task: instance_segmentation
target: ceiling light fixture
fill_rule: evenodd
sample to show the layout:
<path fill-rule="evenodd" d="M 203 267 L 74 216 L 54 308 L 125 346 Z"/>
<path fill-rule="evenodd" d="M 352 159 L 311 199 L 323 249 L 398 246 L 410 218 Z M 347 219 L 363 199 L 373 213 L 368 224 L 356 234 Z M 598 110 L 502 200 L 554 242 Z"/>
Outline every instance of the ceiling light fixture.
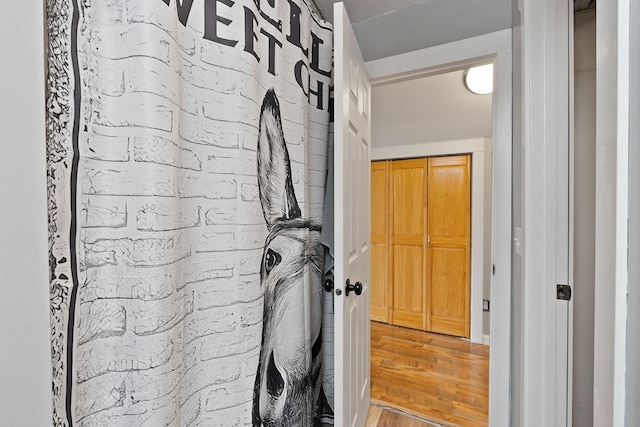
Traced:
<path fill-rule="evenodd" d="M 492 93 L 493 89 L 493 64 L 487 64 L 485 65 L 471 67 L 465 70 L 464 75 L 464 83 L 468 90 L 476 94 L 484 95 Z"/>

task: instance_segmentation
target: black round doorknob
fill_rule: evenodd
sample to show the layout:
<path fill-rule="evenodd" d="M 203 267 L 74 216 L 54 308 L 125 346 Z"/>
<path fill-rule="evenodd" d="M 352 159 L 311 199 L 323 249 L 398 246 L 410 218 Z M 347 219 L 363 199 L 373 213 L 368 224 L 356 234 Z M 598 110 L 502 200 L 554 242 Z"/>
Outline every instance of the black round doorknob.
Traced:
<path fill-rule="evenodd" d="M 329 293 L 333 290 L 333 285 L 334 287 L 333 280 L 331 279 L 326 279 L 323 286 L 325 291 Z"/>
<path fill-rule="evenodd" d="M 348 296 L 350 292 L 354 292 L 357 296 L 361 295 L 362 291 L 362 286 L 361 282 L 356 282 L 355 284 L 351 284 L 349 279 L 347 279 L 346 283 L 345 292 L 346 296 Z"/>

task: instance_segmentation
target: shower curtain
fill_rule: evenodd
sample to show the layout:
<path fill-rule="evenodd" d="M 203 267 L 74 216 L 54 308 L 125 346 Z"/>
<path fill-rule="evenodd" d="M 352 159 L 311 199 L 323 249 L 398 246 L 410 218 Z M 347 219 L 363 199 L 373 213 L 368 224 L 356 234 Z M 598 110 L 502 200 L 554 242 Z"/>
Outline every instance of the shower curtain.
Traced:
<path fill-rule="evenodd" d="M 47 5 L 48 64 L 47 95 L 48 209 L 49 213 L 53 424 L 59 426 L 176 426 L 309 425 L 333 424 L 332 295 L 323 291 L 325 247 L 321 246 L 331 99 L 332 34 L 330 25 L 316 17 L 304 0 L 48 0 Z"/>

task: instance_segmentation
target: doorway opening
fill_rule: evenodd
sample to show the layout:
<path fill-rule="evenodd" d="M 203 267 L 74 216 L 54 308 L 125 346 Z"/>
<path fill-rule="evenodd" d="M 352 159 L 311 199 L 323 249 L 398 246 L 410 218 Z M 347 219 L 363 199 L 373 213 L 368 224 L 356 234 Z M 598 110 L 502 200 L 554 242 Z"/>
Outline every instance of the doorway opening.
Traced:
<path fill-rule="evenodd" d="M 371 313 L 371 390 L 373 402 L 394 407 L 431 420 L 466 425 L 486 424 L 488 419 L 489 316 L 491 255 L 491 176 L 492 94 L 473 94 L 464 84 L 465 68 L 444 73 L 380 85 L 372 89 L 372 122 Z M 408 155 L 407 146 L 421 151 L 420 157 Z"/>
<path fill-rule="evenodd" d="M 478 286 L 469 304 L 471 313 L 469 338 L 480 346 L 489 344 L 490 386 L 486 385 L 489 397 L 488 422 L 499 424 L 508 420 L 510 321 L 510 307 L 511 187 L 511 34 L 508 30 L 433 48 L 369 62 L 367 67 L 372 80 L 372 160 L 391 159 L 410 159 L 458 155 L 469 155 L 471 162 L 471 185 L 473 189 L 471 206 L 480 207 L 481 215 L 471 219 L 471 233 L 476 233 L 476 241 L 471 243 L 470 268 L 475 266 L 476 281 L 470 280 L 469 287 Z M 471 135 L 456 135 L 448 137 L 433 132 L 429 135 L 412 135 L 411 131 L 402 129 L 407 120 L 396 118 L 392 127 L 386 135 L 380 134 L 376 129 L 380 117 L 391 113 L 379 113 L 376 106 L 378 91 L 391 90 L 423 80 L 458 73 L 462 92 L 468 93 L 462 85 L 463 70 L 471 64 L 493 63 L 495 68 L 495 91 L 487 103 L 489 108 L 488 132 Z M 414 108 L 406 117 L 413 115 L 418 124 L 424 119 L 425 108 Z M 402 99 L 387 103 L 384 108 L 398 109 L 406 103 Z M 425 99 L 436 113 L 441 113 L 437 99 Z M 491 314 L 483 312 L 483 300 L 491 300 Z M 372 396 L 375 400 L 376 375 L 372 365 Z M 456 130 L 464 128 L 468 123 L 461 118 L 455 126 Z M 414 98 L 420 98 L 420 92 L 409 89 Z M 467 346 L 473 343 L 457 340 Z M 483 283 L 487 284 L 487 294 L 483 288 Z M 372 347 L 376 337 L 372 334 Z M 482 220 L 486 216 L 487 227 Z M 433 339 L 446 337 L 434 336 Z"/>

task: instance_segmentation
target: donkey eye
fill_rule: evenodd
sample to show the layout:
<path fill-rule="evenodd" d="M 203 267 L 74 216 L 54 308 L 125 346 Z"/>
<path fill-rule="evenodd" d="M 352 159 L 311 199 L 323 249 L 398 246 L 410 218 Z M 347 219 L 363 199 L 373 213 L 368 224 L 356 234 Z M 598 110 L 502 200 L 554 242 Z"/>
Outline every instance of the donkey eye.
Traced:
<path fill-rule="evenodd" d="M 276 252 L 271 249 L 268 249 L 268 250 L 265 257 L 265 267 L 267 274 L 270 273 L 273 268 L 281 262 L 281 256 Z"/>

